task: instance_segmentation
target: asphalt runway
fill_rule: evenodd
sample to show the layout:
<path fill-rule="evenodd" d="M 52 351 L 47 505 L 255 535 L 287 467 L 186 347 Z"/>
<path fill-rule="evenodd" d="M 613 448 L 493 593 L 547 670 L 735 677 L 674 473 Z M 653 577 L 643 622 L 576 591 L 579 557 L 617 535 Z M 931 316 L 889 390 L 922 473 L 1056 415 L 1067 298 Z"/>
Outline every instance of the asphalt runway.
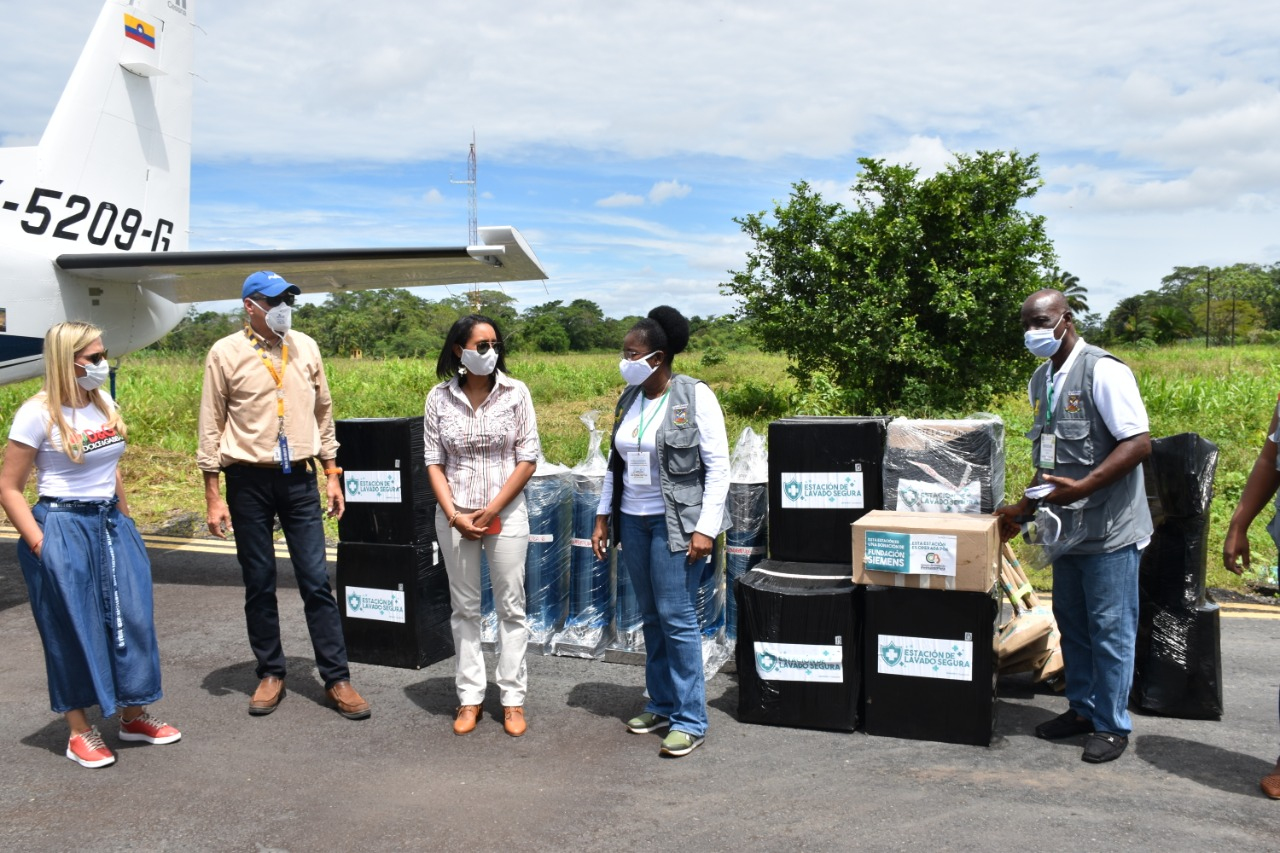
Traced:
<path fill-rule="evenodd" d="M 259 851 L 477 849 L 540 851 L 611 850 L 1280 850 L 1280 802 L 1266 799 L 1257 786 L 1276 758 L 1279 609 L 1256 605 L 1231 608 L 1222 619 L 1226 715 L 1220 722 L 1137 716 L 1129 751 L 1113 764 L 1082 763 L 1079 741 L 1051 743 L 1035 739 L 1032 727 L 1064 710 L 1064 699 L 1016 677 L 1001 681 L 996 742 L 987 748 L 745 724 L 737 722 L 738 678 L 722 672 L 708 683 L 711 728 L 705 745 L 681 760 L 659 758 L 660 735 L 630 735 L 621 723 L 642 706 L 643 673 L 640 667 L 570 658 L 529 656 L 529 734 L 517 740 L 503 734 L 496 688 L 491 685 L 481 728 L 465 738 L 452 735 L 452 658 L 419 671 L 353 664 L 353 683 L 374 704 L 371 720 L 348 721 L 326 706 L 286 559 L 281 561 L 282 623 L 290 667 L 287 698 L 273 715 L 254 719 L 245 712 L 255 680 L 243 623 L 240 575 L 232 553 L 216 545 L 150 538 L 166 698 L 152 710 L 184 731 L 182 742 L 165 746 L 118 743 L 115 719 L 99 722 L 119 761 L 110 768 L 87 771 L 65 758 L 65 723 L 49 711 L 42 654 L 11 540 L 0 535 L 0 758 L 0 847 L 9 850 L 112 850 Z"/>

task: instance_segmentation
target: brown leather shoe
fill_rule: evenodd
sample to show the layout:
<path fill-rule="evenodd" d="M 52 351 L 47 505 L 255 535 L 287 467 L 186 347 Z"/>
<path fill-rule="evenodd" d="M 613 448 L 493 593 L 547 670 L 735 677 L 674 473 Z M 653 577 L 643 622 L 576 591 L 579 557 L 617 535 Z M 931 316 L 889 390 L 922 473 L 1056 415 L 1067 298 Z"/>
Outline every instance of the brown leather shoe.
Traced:
<path fill-rule="evenodd" d="M 454 733 L 458 735 L 466 735 L 475 729 L 482 712 L 482 705 L 476 705 L 463 705 L 458 707 L 453 727 Z"/>
<path fill-rule="evenodd" d="M 284 678 L 269 675 L 262 678 L 249 704 L 249 715 L 262 716 L 272 713 L 277 707 L 286 694 Z"/>
<path fill-rule="evenodd" d="M 526 732 L 527 728 L 523 706 L 506 706 L 504 709 L 504 729 L 509 736 L 516 737 L 522 736 Z"/>
<path fill-rule="evenodd" d="M 1275 768 L 1272 773 L 1262 778 L 1260 786 L 1265 795 L 1272 799 L 1280 800 L 1280 760 L 1278 760 Z"/>
<path fill-rule="evenodd" d="M 337 682 L 325 691 L 330 700 L 334 702 L 340 714 L 349 719 L 364 719 L 369 717 L 371 713 L 371 706 L 351 685 L 349 681 L 344 680 Z"/>

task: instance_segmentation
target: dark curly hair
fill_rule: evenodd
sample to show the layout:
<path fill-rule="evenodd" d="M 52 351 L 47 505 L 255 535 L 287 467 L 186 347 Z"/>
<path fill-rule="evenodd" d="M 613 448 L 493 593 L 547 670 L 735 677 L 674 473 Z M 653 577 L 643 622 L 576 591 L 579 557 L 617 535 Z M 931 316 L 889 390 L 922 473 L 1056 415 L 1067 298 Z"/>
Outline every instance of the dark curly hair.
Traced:
<path fill-rule="evenodd" d="M 630 331 L 638 334 L 651 351 L 661 350 L 665 354 L 667 365 L 672 364 L 675 356 L 686 349 L 690 335 L 689 321 L 675 308 L 663 305 L 652 309 L 646 317 L 636 322 Z"/>

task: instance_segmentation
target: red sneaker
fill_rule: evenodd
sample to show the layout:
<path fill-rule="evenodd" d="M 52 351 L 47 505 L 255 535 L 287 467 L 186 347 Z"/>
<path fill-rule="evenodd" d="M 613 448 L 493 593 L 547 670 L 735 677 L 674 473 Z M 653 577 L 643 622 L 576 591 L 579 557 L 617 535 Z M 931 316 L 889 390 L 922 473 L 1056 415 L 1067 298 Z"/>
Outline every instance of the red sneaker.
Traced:
<path fill-rule="evenodd" d="M 119 728 L 119 736 L 122 741 L 142 741 L 154 744 L 166 744 L 178 741 L 182 735 L 176 728 L 155 718 L 144 710 L 139 716 L 132 720 L 126 721 L 121 717 Z"/>
<path fill-rule="evenodd" d="M 105 744 L 96 727 L 92 727 L 88 730 L 70 737 L 66 753 L 66 757 L 87 768 L 98 768 L 113 764 L 116 759 L 114 755 Z"/>

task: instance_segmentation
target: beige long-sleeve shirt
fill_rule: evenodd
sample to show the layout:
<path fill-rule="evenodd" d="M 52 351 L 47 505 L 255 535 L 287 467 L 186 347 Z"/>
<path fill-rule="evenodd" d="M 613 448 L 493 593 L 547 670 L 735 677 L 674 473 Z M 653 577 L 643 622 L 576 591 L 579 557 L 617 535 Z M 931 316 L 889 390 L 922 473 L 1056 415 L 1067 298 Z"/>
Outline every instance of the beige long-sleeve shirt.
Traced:
<path fill-rule="evenodd" d="M 206 359 L 199 419 L 198 468 L 213 473 L 233 463 L 266 465 L 275 463 L 274 453 L 278 446 L 277 381 L 243 330 L 215 342 Z M 283 340 L 288 347 L 288 361 L 283 374 L 285 431 L 292 460 L 299 464 L 311 456 L 332 461 L 337 452 L 331 397 L 319 350 L 313 338 L 293 330 Z M 254 335 L 280 375 L 283 351 L 279 342 L 271 346 Z"/>

